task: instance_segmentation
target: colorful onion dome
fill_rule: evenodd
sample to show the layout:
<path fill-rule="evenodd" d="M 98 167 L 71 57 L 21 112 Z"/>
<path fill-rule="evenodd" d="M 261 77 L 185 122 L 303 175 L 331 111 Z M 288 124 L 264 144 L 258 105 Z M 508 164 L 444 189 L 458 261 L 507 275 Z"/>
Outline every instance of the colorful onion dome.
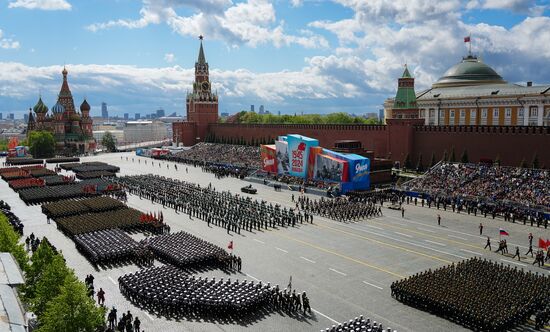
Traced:
<path fill-rule="evenodd" d="M 33 109 L 35 113 L 46 113 L 48 112 L 48 108 L 43 102 L 40 96 L 38 103 L 37 101 L 37 103 L 34 107 Z"/>
<path fill-rule="evenodd" d="M 54 114 L 63 113 L 65 112 L 65 107 L 58 102 L 57 102 L 51 109 Z"/>

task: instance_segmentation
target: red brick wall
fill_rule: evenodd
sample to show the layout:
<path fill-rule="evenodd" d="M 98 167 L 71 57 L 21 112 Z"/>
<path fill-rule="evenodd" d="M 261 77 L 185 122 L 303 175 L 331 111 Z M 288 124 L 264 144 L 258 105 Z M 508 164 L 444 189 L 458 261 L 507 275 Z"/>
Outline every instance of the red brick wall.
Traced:
<path fill-rule="evenodd" d="M 465 148 L 471 162 L 478 162 L 482 158 L 494 160 L 498 154 L 502 165 L 519 166 L 523 158 L 530 164 L 536 152 L 541 166 L 550 167 L 550 127 L 492 126 L 420 126 L 414 128 L 414 146 L 412 158 L 414 161 L 421 152 L 425 166 L 429 164 L 433 151 L 438 161 L 443 155 L 446 149 L 449 155 L 451 150 L 454 145 L 456 159 L 459 161 Z"/>
<path fill-rule="evenodd" d="M 256 124 L 229 124 L 218 123 L 209 125 L 209 133 L 221 138 L 221 137 L 237 139 L 244 138 L 247 142 L 253 139 L 257 139 L 269 138 L 273 140 L 280 136 L 290 134 L 298 134 L 318 139 L 321 146 L 329 148 L 334 146 L 335 141 L 347 139 L 361 141 L 365 149 L 375 151 L 375 156 L 386 157 L 388 151 L 387 142 L 387 126 L 379 125 L 298 125 L 290 124 L 286 125 Z"/>
<path fill-rule="evenodd" d="M 175 122 L 172 124 L 173 134 L 173 143 L 183 144 L 185 146 L 191 146 L 195 144 L 196 138 L 196 124 L 193 122 Z"/>
<path fill-rule="evenodd" d="M 358 140 L 362 142 L 364 149 L 375 151 L 375 156 L 385 158 L 391 152 L 391 159 L 403 162 L 408 152 L 414 166 L 420 153 L 422 153 L 424 166 L 429 165 L 433 151 L 437 161 L 441 159 L 446 149 L 449 155 L 454 145 L 456 159 L 460 160 L 463 150 L 467 150 L 470 162 L 478 162 L 482 158 L 494 160 L 498 154 L 502 165 L 518 166 L 524 157 L 529 165 L 536 152 L 541 166 L 550 167 L 550 127 L 482 126 L 417 126 L 401 121 L 390 122 L 387 126 L 367 125 L 293 125 L 230 124 L 214 123 L 208 126 L 208 132 L 219 138 L 232 138 L 236 140 L 243 138 L 248 142 L 252 140 L 274 139 L 278 136 L 295 133 L 318 139 L 323 147 L 332 148 L 336 140 Z M 196 136 L 193 124 L 185 125 L 174 123 L 174 132 L 182 126 L 180 138 L 186 145 L 192 145 Z"/>

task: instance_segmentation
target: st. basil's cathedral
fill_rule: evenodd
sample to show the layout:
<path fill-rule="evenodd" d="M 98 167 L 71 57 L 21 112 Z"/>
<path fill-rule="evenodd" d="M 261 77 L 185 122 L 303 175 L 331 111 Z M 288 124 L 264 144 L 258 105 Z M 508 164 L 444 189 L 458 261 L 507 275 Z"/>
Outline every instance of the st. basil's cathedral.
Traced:
<path fill-rule="evenodd" d="M 95 151 L 96 143 L 92 133 L 93 121 L 89 114 L 91 107 L 85 98 L 80 107 L 80 114 L 75 108 L 73 97 L 69 87 L 67 78 L 68 72 L 65 67 L 62 69 L 63 81 L 57 102 L 51 109 L 51 113 L 40 97 L 34 108 L 29 110 L 29 118 L 27 128 L 27 136 L 33 131 L 49 131 L 53 133 L 56 141 L 56 153 L 61 154 L 82 154 Z"/>

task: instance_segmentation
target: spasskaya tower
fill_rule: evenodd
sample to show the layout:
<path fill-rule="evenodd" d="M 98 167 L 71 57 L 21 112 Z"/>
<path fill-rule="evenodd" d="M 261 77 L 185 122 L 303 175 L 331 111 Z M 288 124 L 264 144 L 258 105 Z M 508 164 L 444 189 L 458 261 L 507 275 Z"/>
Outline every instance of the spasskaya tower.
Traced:
<path fill-rule="evenodd" d="M 216 93 L 212 92 L 212 87 L 209 78 L 209 66 L 206 60 L 203 48 L 203 37 L 200 35 L 200 46 L 198 58 L 195 64 L 195 79 L 193 85 L 193 91 L 187 94 L 186 100 L 187 122 L 194 123 L 195 130 L 193 142 L 189 142 L 189 139 L 183 139 L 185 145 L 190 145 L 204 141 L 207 134 L 208 124 L 218 122 L 218 97 Z"/>

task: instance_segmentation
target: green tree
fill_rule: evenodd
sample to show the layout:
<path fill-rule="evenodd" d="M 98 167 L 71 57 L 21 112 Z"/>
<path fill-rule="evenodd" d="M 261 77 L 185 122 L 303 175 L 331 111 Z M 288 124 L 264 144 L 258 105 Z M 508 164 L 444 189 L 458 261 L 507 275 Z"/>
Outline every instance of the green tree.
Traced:
<path fill-rule="evenodd" d="M 26 281 L 25 285 L 23 289 L 27 301 L 32 302 L 35 297 L 37 283 L 38 283 L 47 267 L 50 265 L 54 258 L 57 254 L 55 253 L 47 240 L 43 239 L 37 249 L 33 254 L 30 259 L 31 263 L 27 270 L 26 277 Z"/>
<path fill-rule="evenodd" d="M 435 152 L 432 152 L 432 154 L 430 164 L 430 168 L 434 166 L 436 163 L 436 161 Z"/>
<path fill-rule="evenodd" d="M 55 139 L 52 133 L 47 131 L 34 131 L 29 134 L 28 143 L 30 151 L 34 158 L 50 158 L 55 156 L 55 146 L 56 144 Z"/>
<path fill-rule="evenodd" d="M 107 131 L 103 136 L 101 142 L 101 143 L 109 152 L 113 152 L 116 151 L 116 142 L 114 137 L 111 132 Z"/>
<path fill-rule="evenodd" d="M 451 148 L 451 152 L 450 159 L 449 161 L 452 163 L 455 163 L 456 161 L 455 149 L 454 146 Z"/>
<path fill-rule="evenodd" d="M 46 311 L 39 319 L 40 326 L 37 332 L 94 332 L 105 325 L 105 308 L 96 306 L 94 300 L 87 295 L 87 291 L 85 285 L 77 279 L 74 273 L 69 273 L 65 278 L 59 294 L 50 301 L 47 305 Z"/>
<path fill-rule="evenodd" d="M 0 151 L 7 151 L 8 149 L 8 142 L 10 142 L 6 139 L 0 139 Z"/>
<path fill-rule="evenodd" d="M 422 160 L 423 158 L 422 153 L 420 153 L 418 158 L 416 168 L 417 172 L 419 172 L 423 171 L 424 166 L 423 165 L 423 160 Z"/>
<path fill-rule="evenodd" d="M 538 155 L 535 151 L 535 153 L 533 157 L 532 164 L 532 168 L 537 169 L 540 167 L 539 161 L 538 159 Z"/>
<path fill-rule="evenodd" d="M 464 149 L 464 150 L 461 157 L 461 162 L 464 163 L 468 163 L 469 161 L 467 150 L 468 149 Z"/>
<path fill-rule="evenodd" d="M 410 156 L 411 155 L 407 154 L 403 163 L 405 169 L 411 169 L 412 167 L 412 163 L 410 157 Z"/>
<path fill-rule="evenodd" d="M 31 301 L 31 309 L 39 318 L 46 310 L 47 303 L 60 293 L 60 290 L 64 280 L 71 272 L 67 266 L 61 255 L 55 255 L 49 265 L 46 266 L 42 274 L 35 287 L 35 297 Z"/>
<path fill-rule="evenodd" d="M 11 225 L 9 223 L 7 218 L 4 214 L 0 213 L 0 252 L 8 252 L 12 254 L 22 270 L 26 271 L 28 267 L 28 257 L 26 253 L 25 249 L 23 245 L 18 243 L 19 239 L 19 234 L 15 232 Z"/>

